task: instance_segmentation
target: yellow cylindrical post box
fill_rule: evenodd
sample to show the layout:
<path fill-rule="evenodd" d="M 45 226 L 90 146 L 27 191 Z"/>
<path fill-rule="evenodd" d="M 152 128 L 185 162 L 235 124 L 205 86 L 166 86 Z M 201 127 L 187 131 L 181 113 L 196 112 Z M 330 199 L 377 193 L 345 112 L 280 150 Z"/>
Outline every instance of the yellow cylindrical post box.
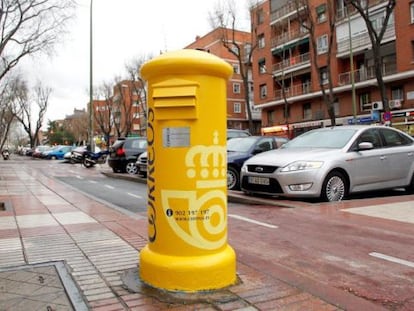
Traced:
<path fill-rule="evenodd" d="M 226 176 L 227 164 L 226 141 L 226 95 L 227 81 L 233 72 L 232 66 L 212 54 L 195 50 L 182 50 L 163 54 L 144 64 L 140 73 L 148 83 L 148 121 L 147 125 L 148 155 L 147 169 L 149 242 L 140 253 L 140 278 L 146 283 L 152 286 L 172 291 L 195 291 L 219 289 L 234 284 L 236 280 L 236 256 L 234 250 L 227 244 L 227 197 Z"/>

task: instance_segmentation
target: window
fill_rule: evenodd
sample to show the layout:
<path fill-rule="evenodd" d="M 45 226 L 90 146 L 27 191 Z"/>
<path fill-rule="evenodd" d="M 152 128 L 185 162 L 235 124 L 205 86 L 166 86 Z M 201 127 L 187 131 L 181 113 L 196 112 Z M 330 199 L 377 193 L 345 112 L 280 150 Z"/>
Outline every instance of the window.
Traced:
<path fill-rule="evenodd" d="M 274 110 L 270 110 L 266 112 L 267 116 L 267 125 L 270 126 L 274 124 L 274 117 L 273 119 Z"/>
<path fill-rule="evenodd" d="M 273 144 L 273 138 L 267 137 L 262 139 L 258 142 L 257 147 L 259 148 L 263 151 L 268 151 L 272 149 L 274 149 Z"/>
<path fill-rule="evenodd" d="M 326 35 L 321 36 L 317 38 L 317 50 L 318 54 L 322 54 L 327 52 L 328 48 L 328 35 L 324 34 Z"/>
<path fill-rule="evenodd" d="M 240 83 L 233 83 L 233 93 L 236 94 L 240 94 L 241 90 L 241 88 Z"/>
<path fill-rule="evenodd" d="M 309 103 L 305 103 L 303 106 L 303 118 L 304 120 L 308 120 L 312 119 L 312 115 L 311 104 Z"/>
<path fill-rule="evenodd" d="M 387 147 L 391 147 L 408 145 L 412 143 L 410 139 L 399 133 L 388 129 L 383 128 L 385 129 L 380 129 L 383 138 L 384 138 L 386 148 Z"/>
<path fill-rule="evenodd" d="M 241 103 L 237 103 L 239 102 L 235 103 L 234 104 L 233 109 L 234 113 L 241 113 Z"/>
<path fill-rule="evenodd" d="M 324 67 L 320 68 L 320 78 L 321 84 L 325 85 L 328 84 L 329 80 L 328 82 L 328 71 L 327 67 Z"/>
<path fill-rule="evenodd" d="M 403 93 L 404 95 L 402 87 L 393 87 L 391 90 L 391 99 L 394 100 L 403 100 Z"/>
<path fill-rule="evenodd" d="M 239 50 L 239 49 L 236 45 L 232 45 L 231 48 L 230 48 L 234 55 L 240 55 Z"/>
<path fill-rule="evenodd" d="M 410 5 L 410 11 L 411 19 L 411 23 L 414 24 L 414 3 L 413 1 Z"/>
<path fill-rule="evenodd" d="M 260 98 L 262 99 L 267 97 L 267 85 L 265 84 L 261 85 L 260 86 Z"/>
<path fill-rule="evenodd" d="M 411 41 L 411 58 L 413 62 L 414 60 L 414 41 Z"/>
<path fill-rule="evenodd" d="M 326 4 L 322 4 L 317 7 L 316 8 L 317 19 L 318 23 L 322 23 L 322 22 L 326 21 L 327 18 L 326 13 Z"/>
<path fill-rule="evenodd" d="M 233 72 L 236 74 L 240 74 L 240 68 L 239 64 L 232 64 L 233 68 Z"/>
<path fill-rule="evenodd" d="M 364 131 L 358 139 L 358 143 L 367 142 L 369 142 L 373 144 L 374 148 L 380 148 L 381 146 L 381 139 L 377 130 L 375 129 L 369 129 L 365 131 Z"/>
<path fill-rule="evenodd" d="M 265 39 L 264 34 L 260 34 L 259 36 L 258 34 L 258 46 L 259 50 L 260 48 L 264 48 L 265 46 Z"/>
<path fill-rule="evenodd" d="M 334 113 L 334 115 L 338 117 L 339 115 L 340 117 L 340 106 L 338 101 L 337 101 L 333 103 Z"/>
<path fill-rule="evenodd" d="M 362 111 L 372 110 L 371 109 L 371 105 L 369 93 L 363 93 L 359 95 L 360 109 Z"/>
<path fill-rule="evenodd" d="M 266 63 L 265 59 L 260 59 L 258 63 L 259 73 L 261 74 L 265 74 L 267 72 Z"/>
<path fill-rule="evenodd" d="M 257 18 L 257 22 L 258 24 L 262 24 L 264 21 L 264 13 L 263 9 L 258 9 L 256 14 Z"/>
<path fill-rule="evenodd" d="M 105 110 L 109 109 L 109 107 L 103 106 L 97 106 L 95 110 L 98 111 L 107 111 Z"/>

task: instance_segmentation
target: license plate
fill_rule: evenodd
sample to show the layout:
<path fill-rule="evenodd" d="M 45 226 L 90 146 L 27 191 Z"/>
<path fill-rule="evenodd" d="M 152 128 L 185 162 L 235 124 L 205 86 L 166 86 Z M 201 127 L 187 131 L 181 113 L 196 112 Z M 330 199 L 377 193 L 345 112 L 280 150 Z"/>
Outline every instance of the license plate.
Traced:
<path fill-rule="evenodd" d="M 262 177 L 258 177 L 250 176 L 248 178 L 248 182 L 252 184 L 266 185 L 270 185 L 270 181 L 269 178 Z"/>

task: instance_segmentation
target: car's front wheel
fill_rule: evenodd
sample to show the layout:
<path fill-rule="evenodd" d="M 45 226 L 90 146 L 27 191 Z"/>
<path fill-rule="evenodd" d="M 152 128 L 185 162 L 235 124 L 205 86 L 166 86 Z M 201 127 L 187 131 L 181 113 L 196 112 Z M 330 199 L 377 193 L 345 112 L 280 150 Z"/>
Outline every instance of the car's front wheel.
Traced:
<path fill-rule="evenodd" d="M 340 172 L 334 172 L 329 173 L 324 181 L 321 194 L 321 198 L 325 201 L 332 202 L 340 201 L 345 198 L 348 190 L 347 187 L 348 187 L 346 177 Z"/>
<path fill-rule="evenodd" d="M 137 165 L 136 167 L 135 162 L 128 162 L 125 168 L 125 170 L 128 174 L 133 175 L 137 174 L 138 170 Z"/>
<path fill-rule="evenodd" d="M 237 190 L 240 188 L 239 179 L 239 173 L 236 169 L 232 167 L 228 167 L 227 172 L 227 188 L 230 190 Z"/>

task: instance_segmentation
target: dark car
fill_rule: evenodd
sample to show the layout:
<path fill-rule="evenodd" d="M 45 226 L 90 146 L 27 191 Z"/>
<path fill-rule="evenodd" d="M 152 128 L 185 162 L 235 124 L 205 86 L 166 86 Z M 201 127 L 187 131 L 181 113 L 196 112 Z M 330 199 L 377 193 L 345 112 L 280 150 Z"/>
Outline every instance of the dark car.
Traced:
<path fill-rule="evenodd" d="M 227 142 L 227 188 L 230 190 L 236 190 L 240 189 L 240 172 L 244 162 L 251 157 L 262 152 L 278 148 L 288 141 L 288 139 L 282 137 L 268 136 L 249 136 L 247 137 L 241 137 L 229 139 Z"/>
<path fill-rule="evenodd" d="M 108 165 L 112 168 L 113 172 L 126 172 L 130 174 L 137 174 L 137 168 L 135 164 L 137 159 L 140 154 L 146 151 L 147 147 L 147 141 L 146 137 L 132 137 L 134 138 L 119 139 L 110 147 L 109 152 Z"/>

